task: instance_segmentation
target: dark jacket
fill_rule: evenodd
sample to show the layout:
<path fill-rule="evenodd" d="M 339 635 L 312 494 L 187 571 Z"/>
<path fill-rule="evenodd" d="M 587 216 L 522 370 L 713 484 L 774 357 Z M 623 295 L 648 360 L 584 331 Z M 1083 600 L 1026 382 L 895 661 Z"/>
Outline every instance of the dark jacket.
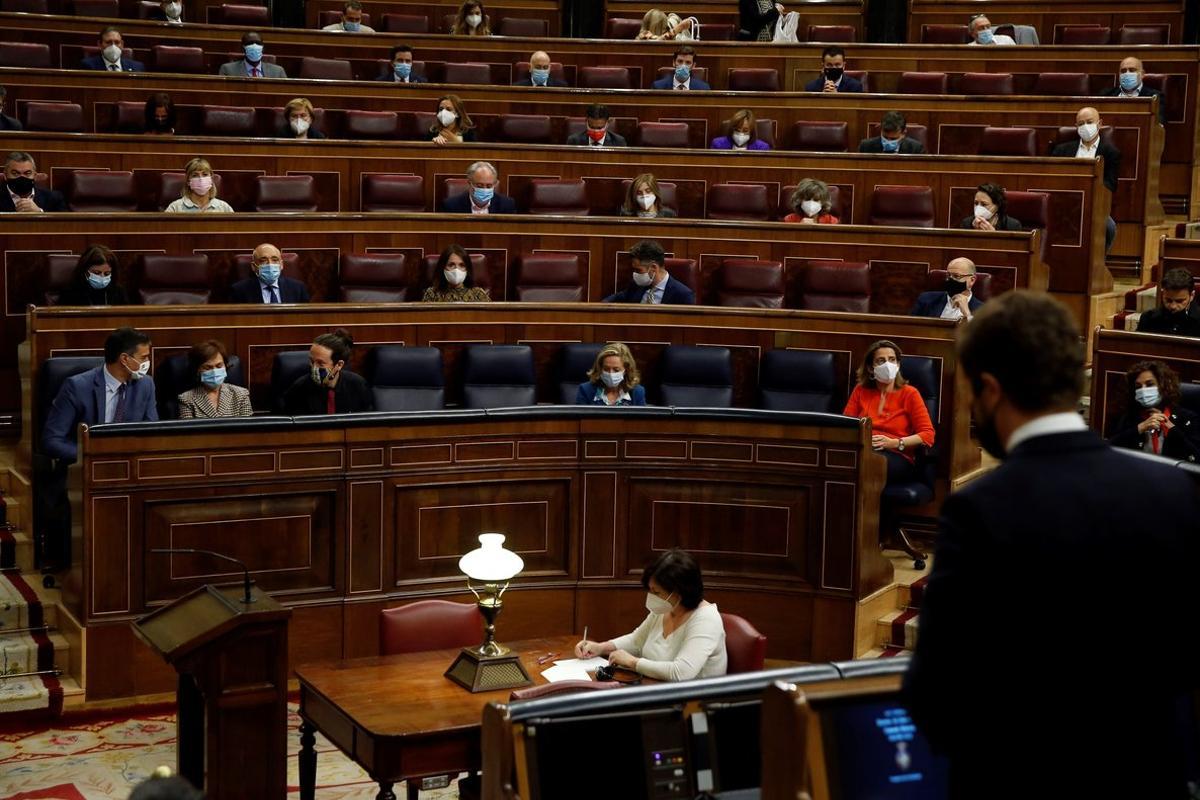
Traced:
<path fill-rule="evenodd" d="M 759 32 L 770 25 L 772 35 L 780 14 L 773 4 L 767 12 L 760 12 L 757 0 L 739 0 L 738 6 L 739 16 L 739 29 L 737 33 L 737 38 L 742 40 L 757 41 Z"/>
<path fill-rule="evenodd" d="M 22 124 L 16 118 L 8 116 L 9 115 L 0 114 L 0 131 L 23 131 L 24 129 Z"/>
<path fill-rule="evenodd" d="M 575 401 L 576 405 L 607 405 L 607 403 L 601 403 L 596 398 L 597 385 L 588 380 L 579 385 Z M 639 384 L 629 391 L 630 402 L 625 405 L 646 406 L 645 387 Z"/>
<path fill-rule="evenodd" d="M 389 72 L 379 76 L 374 80 L 378 82 L 401 83 L 395 80 L 394 72 Z M 427 79 L 422 75 L 418 75 L 414 73 L 410 73 L 408 84 L 422 83 L 426 83 Z"/>
<path fill-rule="evenodd" d="M 914 306 L 910 312 L 910 316 L 934 318 L 939 318 L 948 300 L 948 294 L 944 291 L 937 290 L 920 293 Z M 972 292 L 968 305 L 971 314 L 975 314 L 984 303 Z"/>
<path fill-rule="evenodd" d="M 1106 142 L 1102 138 L 1098 145 L 1097 152 L 1104 160 L 1104 173 L 1103 180 L 1104 184 L 1110 191 L 1115 192 L 1118 185 L 1118 178 L 1121 153 L 1116 147 Z M 1077 138 L 1053 146 L 1049 155 L 1055 157 L 1063 157 L 1074 158 L 1079 148 L 1079 142 Z"/>
<path fill-rule="evenodd" d="M 627 140 L 622 136 L 610 130 L 606 133 L 606 139 L 603 146 L 610 147 L 623 147 L 627 146 Z M 566 140 L 566 145 L 586 146 L 590 146 L 590 141 L 585 130 L 571 135 Z"/>
<path fill-rule="evenodd" d="M 63 383 L 48 412 L 42 435 L 43 450 L 52 457 L 72 462 L 77 458 L 77 429 L 79 424 L 97 425 L 104 421 L 107 389 L 104 374 L 105 366 L 100 366 L 71 377 Z M 147 377 L 140 380 L 130 380 L 127 385 L 124 422 L 158 421 L 154 381 Z"/>
<path fill-rule="evenodd" d="M 1018 445 L 999 467 L 949 495 L 942 506 L 933 565 L 921 604 L 916 650 L 904 682 L 905 702 L 916 724 L 935 750 L 950 756 L 951 798 L 1186 798 L 1176 712 L 1178 694 L 1196 684 L 1197 642 L 1178 633 L 1193 626 L 1197 610 L 1194 574 L 1197 557 L 1198 488 L 1185 473 L 1163 461 L 1112 448 L 1093 431 L 1073 431 L 1032 438 Z M 976 649 L 981 620 L 1007 620 L 1004 647 Z M 1096 588 L 1106 575 L 1120 575 L 1120 598 L 1096 608 Z M 1119 686 L 1137 687 L 1134 697 L 1110 698 Z M 1101 642 L 1091 658 L 1080 651 Z M 1023 565 L 1016 578 L 1012 568 L 1017 560 Z"/>
<path fill-rule="evenodd" d="M 443 211 L 449 213 L 471 213 L 471 202 L 466 192 L 447 198 L 443 204 Z M 513 214 L 518 212 L 515 202 L 511 197 L 495 193 L 489 205 L 489 213 L 502 214 Z"/>
<path fill-rule="evenodd" d="M 328 388 L 314 383 L 309 375 L 302 375 L 285 391 L 282 404 L 286 413 L 293 416 L 318 415 L 326 414 L 328 392 Z M 344 368 L 333 390 L 334 394 L 336 413 L 359 413 L 373 411 L 373 400 L 371 390 L 364 378 Z"/>
<path fill-rule="evenodd" d="M 111 282 L 105 289 L 97 290 L 85 283 L 68 285 L 60 294 L 57 302 L 58 306 L 100 306 L 125 305 L 129 304 L 126 292 L 122 286 Z"/>
<path fill-rule="evenodd" d="M 96 55 L 82 59 L 80 63 L 79 69 L 101 71 L 108 71 L 108 67 L 102 55 Z M 123 72 L 145 72 L 143 63 L 132 59 L 121 57 L 120 64 Z"/>
<path fill-rule="evenodd" d="M 276 134 L 277 138 L 292 139 L 297 139 L 299 138 L 289 124 L 285 123 Z M 326 138 L 325 134 L 311 126 L 307 132 L 307 139 L 312 140 L 322 140 Z"/>
<path fill-rule="evenodd" d="M 1200 337 L 1200 308 L 1194 301 L 1189 307 L 1187 313 L 1178 315 L 1169 313 L 1163 308 L 1155 308 L 1142 313 L 1139 318 L 1137 332 L 1170 335 Z"/>
<path fill-rule="evenodd" d="M 673 218 L 677 217 L 677 213 L 671 208 L 663 206 L 658 210 L 657 218 Z M 618 215 L 626 217 L 638 217 L 637 210 L 628 210 L 622 205 L 618 210 Z"/>
<path fill-rule="evenodd" d="M 1158 115 L 1160 124 L 1166 124 L 1165 97 L 1161 91 L 1146 86 L 1143 84 L 1139 90 L 1138 97 L 1158 97 Z M 1100 94 L 1104 97 L 1119 97 L 1121 93 L 1120 87 L 1113 85 Z"/>
<path fill-rule="evenodd" d="M 669 74 L 653 82 L 652 89 L 660 89 L 673 90 L 674 82 L 674 78 L 673 74 Z M 694 75 L 690 78 L 689 91 L 695 91 L 710 90 L 711 86 Z"/>
<path fill-rule="evenodd" d="M 925 154 L 925 148 L 919 141 L 907 136 L 901 140 L 900 145 L 899 154 Z M 884 153 L 881 136 L 877 136 L 872 138 L 862 140 L 859 145 L 858 150 L 861 153 Z"/>
<path fill-rule="evenodd" d="M 837 87 L 837 93 L 860 93 L 864 92 L 864 87 L 860 81 L 847 75 L 843 74 L 841 81 Z M 803 89 L 807 92 L 824 92 L 825 77 L 822 75 L 807 83 Z"/>
<path fill-rule="evenodd" d="M 696 302 L 694 293 L 689 287 L 674 278 L 669 276 L 666 284 L 663 289 L 662 305 L 694 305 Z M 610 303 L 624 303 L 639 304 L 649 287 L 641 287 L 631 281 L 625 290 L 615 293 L 604 298 L 603 302 Z"/>
<path fill-rule="evenodd" d="M 1019 220 L 1006 215 L 1002 220 L 1002 224 L 998 225 L 992 223 L 996 230 L 1013 231 L 1018 232 L 1022 230 L 1022 226 Z M 960 222 L 958 227 L 961 229 L 973 229 L 974 215 L 963 218 Z"/>
<path fill-rule="evenodd" d="M 230 291 L 230 302 L 235 303 L 258 304 L 264 304 L 262 293 L 262 284 L 256 275 L 233 284 Z M 310 303 L 310 297 L 306 286 L 303 282 L 281 275 L 278 282 L 278 286 L 281 303 Z"/>
<path fill-rule="evenodd" d="M 560 88 L 569 88 L 569 84 L 562 80 L 551 76 L 548 80 L 547 87 Z M 529 87 L 533 87 L 532 78 L 533 77 L 529 76 L 522 80 L 512 83 L 512 86 Z"/>
<path fill-rule="evenodd" d="M 68 210 L 62 194 L 56 191 L 35 187 L 33 197 L 35 204 L 45 212 L 64 212 Z M 0 213 L 17 211 L 6 185 L 0 185 Z"/>
<path fill-rule="evenodd" d="M 1162 441 L 1162 456 L 1168 459 L 1195 463 L 1200 462 L 1200 416 L 1185 408 L 1174 408 L 1169 416 L 1173 427 Z M 1109 441 L 1114 446 L 1128 449 L 1145 450 L 1145 436 L 1137 431 L 1137 427 L 1145 417 L 1139 410 L 1132 413 L 1127 411 L 1119 420 Z"/>

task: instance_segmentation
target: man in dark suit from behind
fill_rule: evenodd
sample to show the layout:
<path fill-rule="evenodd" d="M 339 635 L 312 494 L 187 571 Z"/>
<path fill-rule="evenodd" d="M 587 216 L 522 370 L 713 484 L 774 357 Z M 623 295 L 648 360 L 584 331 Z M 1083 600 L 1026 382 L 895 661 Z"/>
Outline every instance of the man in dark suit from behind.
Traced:
<path fill-rule="evenodd" d="M 673 64 L 674 72 L 657 80 L 652 83 L 652 88 L 656 89 L 677 90 L 711 90 L 710 85 L 705 81 L 697 77 L 692 76 L 696 58 L 695 50 L 689 45 L 681 45 L 675 51 Z"/>
<path fill-rule="evenodd" d="M 1119 66 L 1117 78 L 1117 84 L 1105 90 L 1100 96 L 1129 98 L 1138 97 L 1158 97 L 1158 116 L 1160 124 L 1166 124 L 1165 98 L 1162 92 L 1144 85 L 1144 66 L 1140 59 L 1131 56 L 1122 60 Z"/>
<path fill-rule="evenodd" d="M 380 82 L 399 83 L 426 83 L 426 77 L 413 73 L 413 50 L 408 44 L 396 44 L 391 51 L 391 64 L 389 70 L 375 79 Z"/>
<path fill-rule="evenodd" d="M 845 75 L 846 60 L 844 50 L 840 45 L 829 45 L 822 51 L 822 74 L 805 85 L 804 91 L 809 92 L 844 93 L 862 93 L 865 89 L 860 81 L 852 77 Z"/>
<path fill-rule="evenodd" d="M 0 86 L 0 131 L 23 131 L 23 125 L 14 117 L 6 115 L 4 112 L 7 105 L 7 91 L 4 86 Z"/>
<path fill-rule="evenodd" d="M 960 257 L 950 261 L 946 268 L 947 277 L 944 289 L 920 293 L 910 314 L 913 316 L 970 321 L 976 312 L 984 303 L 971 292 L 977 280 L 975 264 L 970 258 Z"/>
<path fill-rule="evenodd" d="M 1096 159 L 1101 156 L 1104 160 L 1103 183 L 1110 193 L 1117 192 L 1119 171 L 1122 154 L 1114 145 L 1101 138 L 1102 121 L 1096 108 L 1086 107 L 1079 110 L 1076 117 L 1076 127 L 1078 138 L 1054 144 L 1049 155 L 1056 157 Z M 1111 215 L 1106 220 L 1106 251 L 1111 248 L 1116 234 L 1117 226 Z"/>
<path fill-rule="evenodd" d="M 613 303 L 692 305 L 696 303 L 694 292 L 686 285 L 670 276 L 665 265 L 665 251 L 657 241 L 643 240 L 634 245 L 629 252 L 632 268 L 632 283 L 623 290 L 605 297 L 603 302 Z"/>
<path fill-rule="evenodd" d="M 123 56 L 124 43 L 120 32 L 116 27 L 110 26 L 102 30 L 99 37 L 100 54 L 82 59 L 80 63 L 80 68 L 86 70 L 124 72 L 144 72 L 144 65 L 140 62 Z"/>
<path fill-rule="evenodd" d="M 901 113 L 895 111 L 885 112 L 881 122 L 881 136 L 861 140 L 858 149 L 860 153 L 875 153 L 924 154 L 925 150 L 923 145 L 918 141 L 907 136 L 907 127 L 906 120 Z"/>
<path fill-rule="evenodd" d="M 239 281 L 232 286 L 230 292 L 231 302 L 253 304 L 307 303 L 311 300 L 304 282 L 281 275 L 284 269 L 282 254 L 278 248 L 271 244 L 265 242 L 253 250 L 251 266 L 255 274 L 249 278 Z"/>
<path fill-rule="evenodd" d="M 536 51 L 530 57 L 530 73 L 523 80 L 513 82 L 512 86 L 568 88 L 569 84 L 562 80 L 553 77 L 551 73 L 551 57 L 544 51 Z"/>
<path fill-rule="evenodd" d="M 1070 311 L 1047 294 L 1016 290 L 992 299 L 959 334 L 959 366 L 969 382 L 980 445 L 1003 462 L 998 468 L 949 495 L 941 509 L 936 553 L 920 611 L 916 651 L 904 681 L 905 700 L 917 725 L 935 750 L 949 756 L 952 798 L 1185 798 L 1188 765 L 1177 716 L 1187 693 L 1197 685 L 1195 636 L 1179 634 L 1193 626 L 1199 606 L 1194 586 L 1200 505 L 1197 485 L 1171 463 L 1110 447 L 1076 412 L 1084 384 L 1084 347 Z M 1116 575 L 1120 583 L 1119 598 L 1096 602 Z M 1002 647 L 985 635 L 989 623 L 1004 624 Z"/>
<path fill-rule="evenodd" d="M 27 213 L 62 212 L 67 210 L 64 199 L 59 192 L 36 187 L 36 164 L 31 154 L 15 150 L 7 155 L 4 168 L 5 188 L 0 191 L 0 213 L 8 212 Z"/>
<path fill-rule="evenodd" d="M 491 162 L 479 161 L 470 165 L 466 173 L 467 189 L 465 193 L 447 198 L 443 204 L 443 211 L 450 213 L 488 214 L 517 213 L 515 201 L 511 197 L 495 192 L 499 182 L 498 169 Z"/>
<path fill-rule="evenodd" d="M 570 135 L 565 144 L 577 146 L 622 147 L 628 146 L 625 138 L 609 129 L 611 115 L 609 110 L 605 105 L 593 104 L 586 110 L 586 130 Z"/>
<path fill-rule="evenodd" d="M 1169 269 L 1163 276 L 1159 286 L 1159 306 L 1141 314 L 1138 321 L 1137 332 L 1170 335 L 1200 337 L 1200 309 L 1194 301 L 1195 295 L 1195 281 L 1191 273 L 1184 267 Z"/>

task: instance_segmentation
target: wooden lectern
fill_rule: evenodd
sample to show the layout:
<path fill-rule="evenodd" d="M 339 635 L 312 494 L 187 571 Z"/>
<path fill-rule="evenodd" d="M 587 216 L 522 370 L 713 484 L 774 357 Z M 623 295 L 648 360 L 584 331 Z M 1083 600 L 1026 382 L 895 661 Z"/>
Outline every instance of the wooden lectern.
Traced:
<path fill-rule="evenodd" d="M 291 612 L 254 587 L 250 594 L 253 603 L 245 604 L 242 584 L 201 587 L 134 623 L 137 634 L 164 657 L 178 672 L 177 772 L 213 798 L 268 798 L 282 800 L 286 797 L 287 745 L 287 625 Z"/>

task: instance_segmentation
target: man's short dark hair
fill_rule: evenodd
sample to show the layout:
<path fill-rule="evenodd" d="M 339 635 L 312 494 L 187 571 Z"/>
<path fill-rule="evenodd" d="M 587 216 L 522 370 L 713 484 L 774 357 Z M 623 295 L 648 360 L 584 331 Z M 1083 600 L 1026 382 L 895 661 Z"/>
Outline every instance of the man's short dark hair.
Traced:
<path fill-rule="evenodd" d="M 906 130 L 906 119 L 900 112 L 890 111 L 884 114 L 881 123 L 881 129 L 888 132 L 901 131 Z"/>
<path fill-rule="evenodd" d="M 643 570 L 642 585 L 648 590 L 651 577 L 663 589 L 669 592 L 678 594 L 683 607 L 690 610 L 698 607 L 703 598 L 703 582 L 700 568 L 692 556 L 682 549 L 674 548 L 661 554 Z"/>
<path fill-rule="evenodd" d="M 149 345 L 151 341 L 150 336 L 132 327 L 122 327 L 114 330 L 107 338 L 104 346 L 105 360 L 106 364 L 112 364 L 117 362 L 122 354 L 133 355 L 141 344 Z"/>
<path fill-rule="evenodd" d="M 821 57 L 823 62 L 825 58 L 840 56 L 845 57 L 845 49 L 838 45 L 828 45 L 823 49 Z"/>
<path fill-rule="evenodd" d="M 114 32 L 121 36 L 120 29 L 116 26 L 107 26 L 100 32 L 98 38 L 101 39 L 109 32 Z"/>
<path fill-rule="evenodd" d="M 599 104 L 592 104 L 587 108 L 586 115 L 588 119 L 609 119 L 611 116 L 609 109 L 605 105 Z"/>
<path fill-rule="evenodd" d="M 1176 291 L 1185 290 L 1189 292 L 1194 291 L 1194 278 L 1187 268 L 1177 267 L 1164 272 L 1160 285 L 1161 290 L 1166 291 Z"/>
<path fill-rule="evenodd" d="M 241 38 L 241 42 L 243 46 L 247 44 L 250 37 L 257 37 L 260 42 L 263 41 L 261 34 L 257 31 L 246 31 Z"/>
<path fill-rule="evenodd" d="M 665 252 L 663 248 L 657 241 L 651 240 L 642 240 L 637 243 L 630 249 L 629 254 L 632 259 L 643 262 L 651 261 L 661 266 L 665 263 Z"/>
<path fill-rule="evenodd" d="M 1064 305 L 1047 294 L 1014 289 L 988 301 L 960 333 L 958 344 L 959 362 L 977 395 L 982 389 L 982 373 L 988 373 L 995 377 L 1008 400 L 1019 410 L 1029 413 L 1074 408 L 1082 394 L 1084 381 L 1084 349 L 1077 326 L 1070 312 Z"/>
<path fill-rule="evenodd" d="M 356 10 L 360 11 L 363 10 L 363 6 L 360 0 L 346 0 L 343 7 L 343 11 L 352 10 Z"/>
<path fill-rule="evenodd" d="M 695 58 L 696 53 L 695 49 L 689 45 L 682 45 L 677 47 L 673 55 L 676 58 L 681 55 L 691 55 Z"/>
<path fill-rule="evenodd" d="M 11 163 L 23 163 L 25 162 L 36 163 L 32 155 L 23 151 L 11 151 L 5 158 L 4 164 L 6 166 Z"/>
<path fill-rule="evenodd" d="M 152 777 L 137 785 L 129 796 L 129 800 L 203 800 L 204 795 L 196 789 L 185 779 L 179 776 L 170 777 Z"/>
<path fill-rule="evenodd" d="M 394 60 L 398 53 L 406 52 L 411 54 L 413 50 L 408 44 L 398 44 L 392 47 L 391 52 L 390 60 Z"/>

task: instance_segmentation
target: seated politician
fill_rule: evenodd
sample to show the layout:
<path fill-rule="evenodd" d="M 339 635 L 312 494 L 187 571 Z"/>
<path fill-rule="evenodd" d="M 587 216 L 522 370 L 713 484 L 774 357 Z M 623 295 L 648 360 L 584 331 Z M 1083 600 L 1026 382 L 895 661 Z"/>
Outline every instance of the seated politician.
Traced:
<path fill-rule="evenodd" d="M 906 121 L 903 115 L 895 111 L 886 112 L 881 121 L 881 132 L 880 136 L 865 139 L 860 142 L 858 149 L 859 153 L 877 153 L 924 154 L 925 150 L 923 145 L 918 141 L 907 136 L 907 128 Z"/>
<path fill-rule="evenodd" d="M 373 408 L 372 392 L 364 378 L 346 368 L 353 344 L 351 336 L 346 330 L 340 329 L 317 336 L 310 348 L 310 374 L 301 376 L 285 392 L 282 399 L 283 408 L 287 414 L 294 416 L 370 412 Z"/>
<path fill-rule="evenodd" d="M 584 131 L 569 135 L 565 144 L 579 146 L 622 147 L 628 146 L 625 138 L 609 129 L 611 115 L 609 110 L 605 105 L 593 104 L 586 110 L 586 127 Z"/>
<path fill-rule="evenodd" d="M 140 62 L 123 56 L 124 44 L 122 36 L 118 28 L 109 25 L 101 31 L 98 42 L 100 50 L 100 54 L 82 59 L 80 63 L 80 69 L 98 71 L 129 72 L 144 72 L 144 65 Z"/>
<path fill-rule="evenodd" d="M 465 0 L 460 7 L 452 23 L 449 31 L 451 35 L 466 36 L 489 36 L 493 34 L 490 28 L 490 18 L 480 0 Z"/>
<path fill-rule="evenodd" d="M 604 298 L 603 302 L 642 304 L 660 304 L 695 305 L 695 295 L 689 287 L 669 275 L 665 265 L 665 252 L 658 242 L 651 240 L 643 240 L 634 245 L 629 252 L 632 268 L 632 283 L 623 290 Z"/>
<path fill-rule="evenodd" d="M 930 447 L 934 444 L 935 432 L 924 401 L 918 390 L 905 382 L 901 369 L 902 351 L 890 340 L 878 340 L 869 347 L 857 372 L 858 381 L 843 411 L 846 416 L 872 419 L 872 447 L 887 460 L 887 484 L 906 483 L 921 479 L 913 455 L 920 446 Z"/>
<path fill-rule="evenodd" d="M 233 213 L 233 208 L 226 202 L 216 197 L 217 191 L 212 168 L 208 161 L 202 158 L 194 158 L 185 165 L 185 180 L 181 190 L 181 197 L 171 202 L 164 211 L 171 213 Z"/>
<path fill-rule="evenodd" d="M 73 463 L 77 458 L 77 428 L 80 423 L 95 425 L 104 423 L 158 421 L 153 380 L 143 380 L 149 372 L 151 352 L 149 335 L 129 327 L 115 329 L 107 338 L 104 347 L 104 364 L 69 378 L 63 383 L 47 415 L 42 436 L 43 449 L 50 457 Z"/>
<path fill-rule="evenodd" d="M 464 302 L 489 302 L 491 298 L 486 290 L 476 285 L 474 279 L 472 262 L 465 250 L 457 244 L 451 244 L 441 252 L 433 278 L 433 283 L 424 291 L 421 301 L 439 303 Z"/>
<path fill-rule="evenodd" d="M 644 173 L 637 176 L 631 181 L 623 204 L 619 211 L 620 216 L 636 216 L 642 218 L 671 218 L 676 217 L 675 211 L 663 205 L 661 192 L 654 174 Z"/>
<path fill-rule="evenodd" d="M 530 74 L 522 80 L 514 82 L 512 86 L 543 87 L 550 87 L 565 88 L 569 86 L 565 81 L 551 77 L 551 59 L 548 53 L 539 50 L 530 55 Z"/>
<path fill-rule="evenodd" d="M 1159 122 L 1165 125 L 1166 121 L 1165 97 L 1161 91 L 1144 85 L 1145 70 L 1142 62 L 1138 57 L 1131 56 L 1122 60 L 1119 65 L 1116 84 L 1102 92 L 1100 96 L 1129 98 L 1142 97 L 1158 97 L 1158 112 Z"/>
<path fill-rule="evenodd" d="M 970 320 L 983 303 L 973 295 L 971 290 L 977 279 L 976 266 L 971 259 L 964 257 L 952 259 L 947 266 L 947 276 L 943 290 L 928 291 L 920 294 L 910 314 L 914 316 L 955 320 Z"/>
<path fill-rule="evenodd" d="M 254 249 L 251 264 L 254 276 L 235 283 L 230 289 L 231 302 L 255 304 L 308 303 L 310 299 L 307 288 L 303 282 L 283 276 L 283 260 L 281 252 L 273 244 L 263 243 Z"/>
<path fill-rule="evenodd" d="M 174 103 L 170 95 L 165 92 L 155 92 L 147 99 L 144 109 L 144 132 L 153 135 L 174 135 L 177 115 Z"/>
<path fill-rule="evenodd" d="M 1200 309 L 1195 302 L 1195 281 L 1190 271 L 1182 267 L 1177 267 L 1166 271 L 1160 281 L 1158 294 L 1159 306 L 1141 314 L 1138 321 L 1137 332 L 1182 336 L 1200 337 Z"/>
<path fill-rule="evenodd" d="M 324 26 L 322 30 L 326 32 L 371 33 L 375 33 L 374 29 L 363 23 L 363 6 L 360 0 L 347 0 L 343 6 L 341 21 Z"/>
<path fill-rule="evenodd" d="M 804 91 L 809 92 L 844 93 L 862 93 L 865 89 L 858 79 L 845 75 L 846 62 L 844 50 L 840 45 L 829 45 L 822 51 L 822 74 L 805 85 Z"/>
<path fill-rule="evenodd" d="M 227 382 L 227 352 L 222 342 L 211 339 L 194 344 L 188 355 L 189 374 L 196 385 L 178 396 L 180 419 L 252 416 L 253 412 L 248 389 Z"/>
<path fill-rule="evenodd" d="M 699 21 L 695 16 L 684 17 L 674 12 L 666 12 L 653 7 L 644 14 L 640 30 L 634 39 L 639 40 L 658 40 L 667 41 L 671 40 L 686 41 L 700 39 L 700 26 Z"/>
<path fill-rule="evenodd" d="M 241 38 L 241 42 L 244 58 L 228 62 L 222 65 L 219 70 L 219 75 L 228 77 L 273 78 L 287 78 L 286 71 L 278 65 L 263 60 L 264 42 L 262 36 L 257 32 L 252 31 L 244 34 Z"/>
<path fill-rule="evenodd" d="M 443 211 L 451 213 L 487 214 L 498 213 L 517 213 L 516 205 L 512 198 L 496 192 L 499 181 L 498 169 L 489 162 L 479 161 L 470 165 L 466 173 L 468 188 L 465 193 L 447 198 L 443 204 Z"/>
<path fill-rule="evenodd" d="M 575 405 L 638 406 L 646 405 L 644 386 L 640 385 L 640 375 L 633 355 L 624 343 L 614 342 L 606 345 L 597 355 L 592 368 L 588 373 L 589 380 L 580 384 L 575 401 Z"/>
<path fill-rule="evenodd" d="M 116 282 L 118 267 L 118 257 L 108 248 L 101 245 L 91 245 L 85 249 L 78 260 L 70 282 L 58 296 L 57 306 L 97 306 L 128 305 L 128 300 L 124 288 Z"/>
<path fill-rule="evenodd" d="M 31 154 L 20 151 L 13 151 L 6 156 L 4 168 L 5 189 L 0 191 L 0 213 L 26 213 L 59 212 L 67 211 L 65 200 L 60 192 L 37 187 L 35 183 L 37 172 L 36 164 Z"/>
<path fill-rule="evenodd" d="M 284 109 L 285 124 L 277 134 L 281 138 L 285 138 L 301 140 L 317 140 L 326 138 L 324 134 L 313 126 L 315 113 L 314 108 L 309 100 L 305 98 L 295 98 L 287 103 Z"/>
<path fill-rule="evenodd" d="M 1084 107 L 1077 112 L 1075 122 L 1078 139 L 1058 143 L 1052 146 L 1050 153 L 1052 157 L 1091 159 L 1103 158 L 1103 183 L 1110 193 L 1117 192 L 1122 153 L 1114 144 L 1103 140 L 1101 135 L 1103 123 L 1097 109 L 1090 107 Z M 1117 226 L 1110 212 L 1105 223 L 1106 253 L 1115 241 Z"/>
<path fill-rule="evenodd" d="M 992 46 L 997 45 L 1015 45 L 1016 41 L 1012 37 L 1001 34 L 996 34 L 992 25 L 986 15 L 979 14 L 969 18 L 968 31 L 971 38 L 970 45 Z"/>
<path fill-rule="evenodd" d="M 576 644 L 576 658 L 608 657 L 609 663 L 660 681 L 681 681 L 726 675 L 728 663 L 723 622 L 717 606 L 703 599 L 703 581 L 700 568 L 692 556 L 681 549 L 671 549 L 662 553 L 642 571 L 642 585 L 647 591 L 645 603 L 648 613 L 646 618 L 633 632 L 604 642 L 584 640 Z"/>
<path fill-rule="evenodd" d="M 734 113 L 730 120 L 730 135 L 713 138 L 710 145 L 711 149 L 740 151 L 753 150 L 763 151 L 771 149 L 770 145 L 765 141 L 757 137 L 756 120 L 753 111 L 746 109 L 742 109 Z"/>
<path fill-rule="evenodd" d="M 425 139 L 438 144 L 450 144 L 476 141 L 475 126 L 465 109 L 464 103 L 457 95 L 449 94 L 439 98 L 435 119 L 430 129 L 426 132 Z"/>
<path fill-rule="evenodd" d="M 413 50 L 408 44 L 396 44 L 391 50 L 390 65 L 387 71 L 375 79 L 379 82 L 400 83 L 426 83 L 426 77 L 413 73 Z"/>
<path fill-rule="evenodd" d="M 960 221 L 959 228 L 989 231 L 1022 231 L 1022 226 L 1020 221 L 1007 215 L 1006 193 L 1004 187 L 991 183 L 978 185 L 974 198 L 973 212 L 971 216 L 965 217 Z"/>
<path fill-rule="evenodd" d="M 1147 360 L 1136 363 L 1125 374 L 1125 411 L 1116 424 L 1110 443 L 1117 447 L 1133 449 L 1179 461 L 1197 462 L 1200 458 L 1200 415 L 1182 407 L 1179 376 L 1170 366 L 1158 360 Z"/>
<path fill-rule="evenodd" d="M 159 0 L 159 9 L 151 13 L 151 18 L 160 21 L 175 25 L 180 25 L 185 22 L 182 18 L 183 4 L 178 0 Z"/>
<path fill-rule="evenodd" d="M 692 90 L 711 90 L 710 84 L 692 75 L 695 64 L 695 51 L 690 45 L 682 45 L 675 50 L 673 65 L 674 69 L 673 74 L 665 76 L 653 82 L 652 89 L 679 90 L 683 91 Z"/>
<path fill-rule="evenodd" d="M 806 177 L 795 187 L 788 200 L 788 205 L 793 211 L 784 217 L 783 222 L 809 224 L 838 224 L 839 220 L 832 212 L 832 200 L 828 185 L 822 181 Z"/>
<path fill-rule="evenodd" d="M 23 131 L 23 125 L 14 117 L 4 113 L 7 106 L 7 91 L 5 87 L 0 84 L 0 132 L 7 131 Z"/>

